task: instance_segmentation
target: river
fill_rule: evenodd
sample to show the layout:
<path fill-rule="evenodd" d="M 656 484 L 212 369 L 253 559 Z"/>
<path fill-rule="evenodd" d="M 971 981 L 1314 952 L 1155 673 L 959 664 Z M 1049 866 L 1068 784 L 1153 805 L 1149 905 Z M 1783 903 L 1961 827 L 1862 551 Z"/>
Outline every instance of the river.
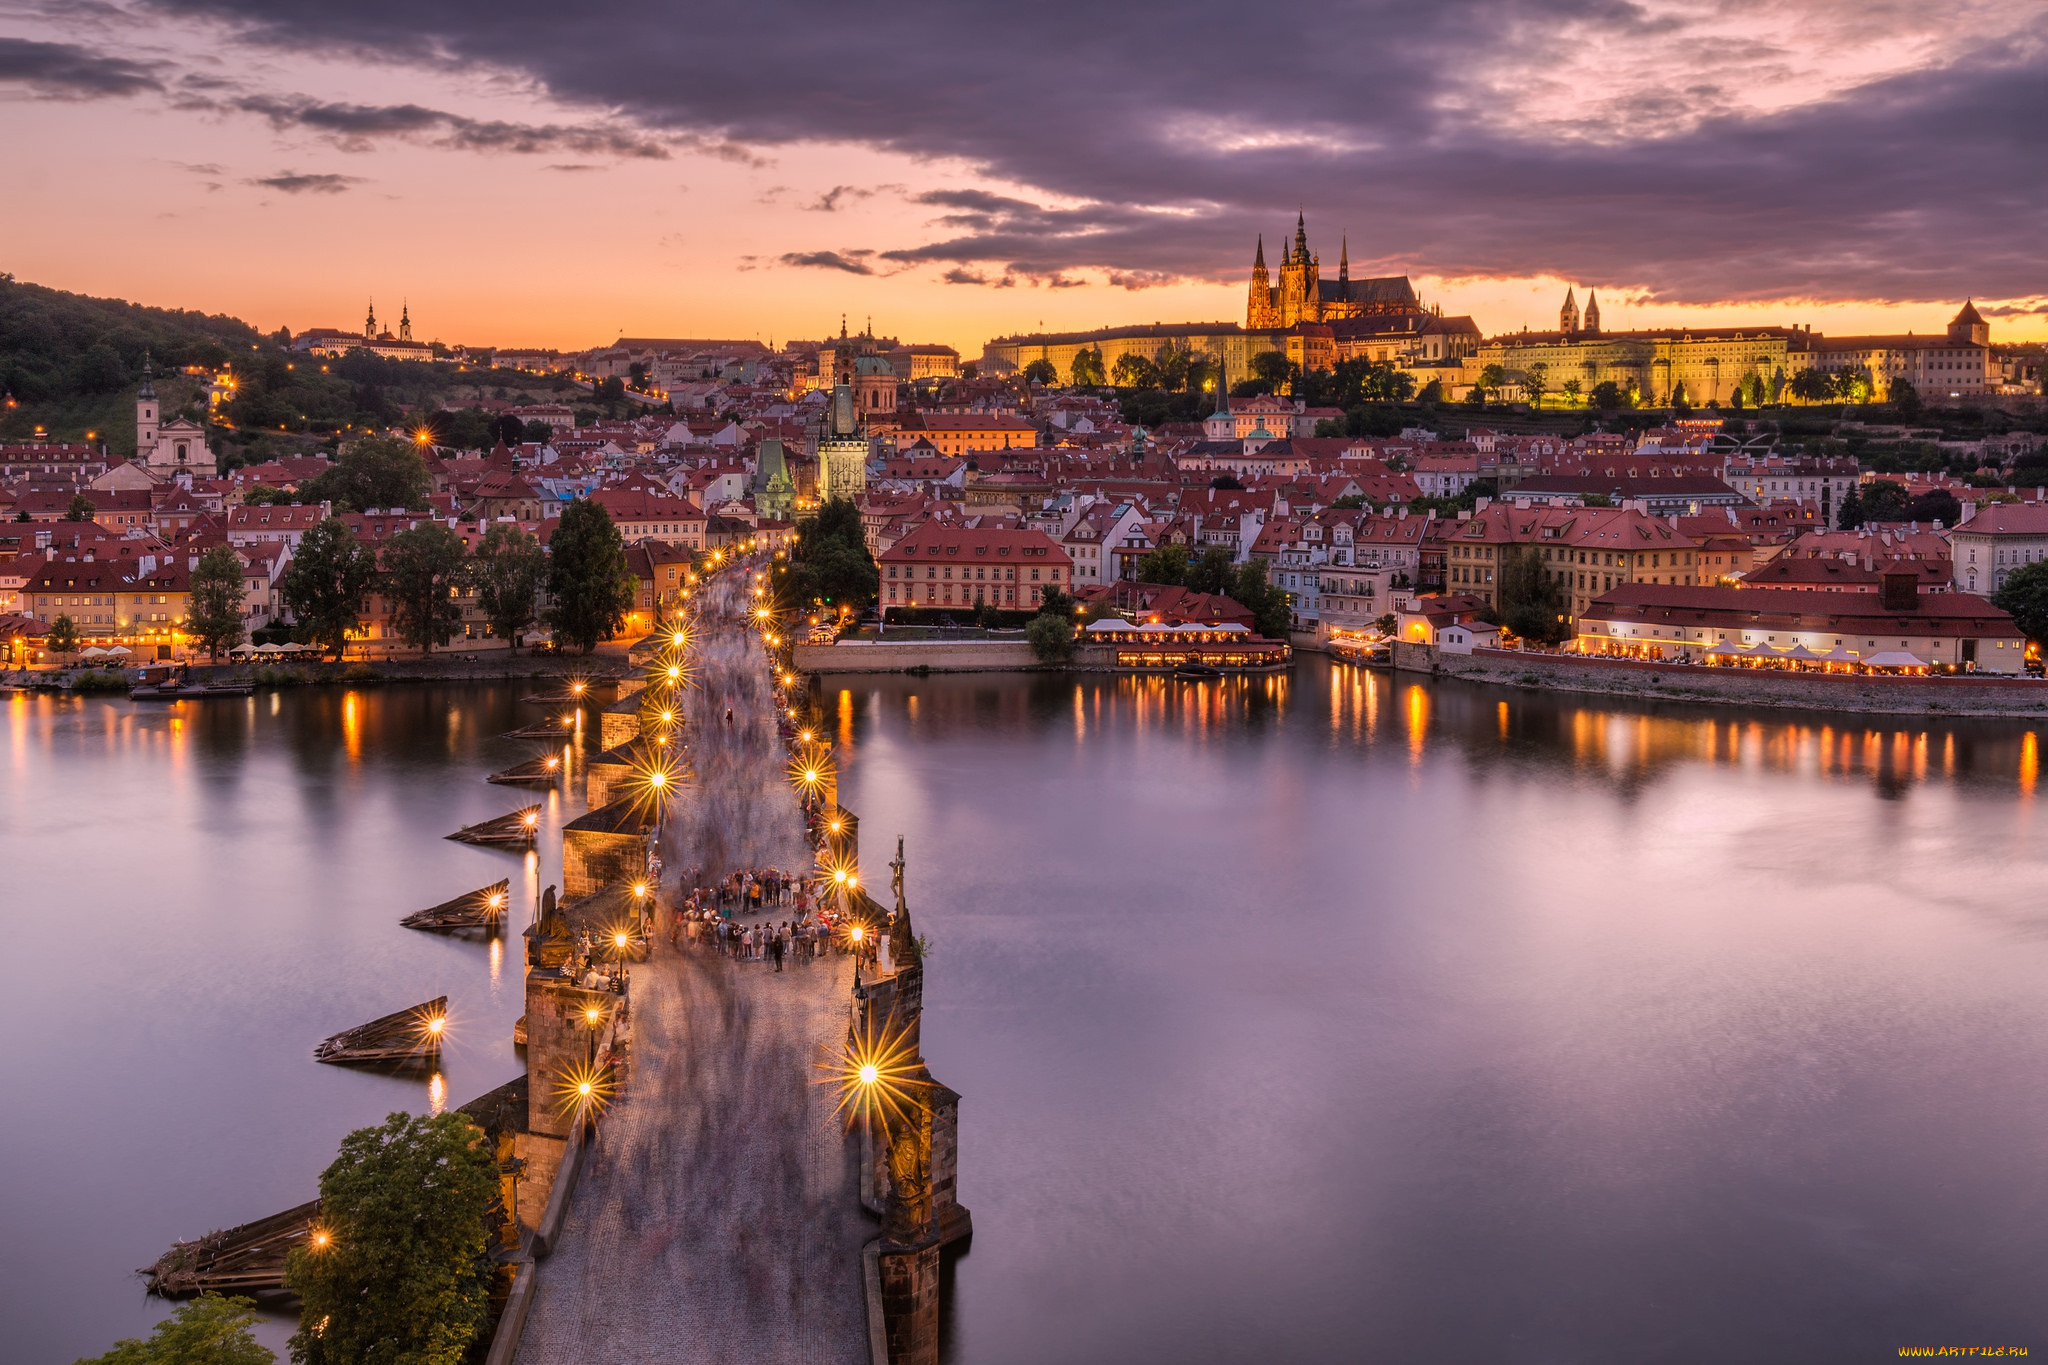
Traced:
<path fill-rule="evenodd" d="M 2048 1008 L 2037 733 L 2025 727 L 1642 706 L 1401 678 L 1305 659 L 1291 677 L 1199 684 L 1110 676 L 821 679 L 872 882 L 903 833 L 910 905 L 930 945 L 925 1046 L 934 1074 L 962 1093 L 960 1197 L 976 1218 L 972 1249 L 948 1263 L 950 1362 L 1174 1360 L 1798 1361 L 1894 1358 L 1901 1345 L 2043 1345 Z M 24 697 L 6 701 L 0 815 L 10 840 L 3 922 L 18 965 L 0 1004 L 12 1122 L 0 1130 L 0 1331 L 13 1359 L 67 1362 L 159 1317 L 131 1272 L 178 1238 L 299 1203 L 347 1128 L 435 1102 L 426 1084 L 314 1065 L 309 1049 L 328 1032 L 445 991 L 455 1023 L 442 1084 L 455 1104 L 514 1074 L 519 971 L 483 946 L 400 930 L 399 915 L 511 873 L 523 916 L 552 869 L 439 838 L 523 799 L 479 778 L 535 747 L 495 736 L 535 716 L 516 686 L 299 691 L 176 707 Z M 549 801 L 543 859 L 579 806 Z"/>

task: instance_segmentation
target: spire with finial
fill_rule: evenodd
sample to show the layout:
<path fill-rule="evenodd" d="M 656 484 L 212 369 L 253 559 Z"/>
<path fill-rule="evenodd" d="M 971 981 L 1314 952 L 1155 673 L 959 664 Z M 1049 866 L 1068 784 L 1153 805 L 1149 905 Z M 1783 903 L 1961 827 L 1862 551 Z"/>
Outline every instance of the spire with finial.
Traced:
<path fill-rule="evenodd" d="M 374 298 L 369 301 L 364 334 L 366 339 L 374 339 L 376 334 L 376 321 L 374 309 Z"/>
<path fill-rule="evenodd" d="M 1265 269 L 1266 265 L 1263 254 L 1263 234 L 1258 234 L 1255 256 L 1253 265 L 1254 269 Z"/>
<path fill-rule="evenodd" d="M 153 366 L 151 353 L 146 349 L 144 362 L 142 384 L 137 396 L 141 399 L 156 399 L 153 387 Z"/>
<path fill-rule="evenodd" d="M 1582 328 L 1586 333 L 1597 334 L 1601 331 L 1600 311 L 1595 293 L 1589 289 L 1589 296 L 1584 310 Z"/>
<path fill-rule="evenodd" d="M 398 340 L 409 343 L 412 339 L 409 315 L 409 301 L 404 301 L 402 305 L 402 310 Z"/>
<path fill-rule="evenodd" d="M 1568 286 L 1567 297 L 1560 311 L 1560 331 L 1566 335 L 1575 334 L 1579 329 L 1579 314 L 1573 290 Z"/>

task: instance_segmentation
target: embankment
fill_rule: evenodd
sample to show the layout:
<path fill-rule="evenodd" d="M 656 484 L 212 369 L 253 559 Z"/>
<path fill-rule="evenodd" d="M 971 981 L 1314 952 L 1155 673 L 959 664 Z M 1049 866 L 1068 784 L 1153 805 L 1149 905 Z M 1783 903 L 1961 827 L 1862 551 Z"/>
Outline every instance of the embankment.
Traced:
<path fill-rule="evenodd" d="M 1469 654 L 1446 653 L 1433 646 L 1403 642 L 1396 645 L 1395 665 L 1398 670 L 1500 685 L 1720 705 L 1881 714 L 2048 718 L 2048 682 L 2031 678 L 1991 677 L 1907 677 L 1797 673 L 1478 649 Z"/>

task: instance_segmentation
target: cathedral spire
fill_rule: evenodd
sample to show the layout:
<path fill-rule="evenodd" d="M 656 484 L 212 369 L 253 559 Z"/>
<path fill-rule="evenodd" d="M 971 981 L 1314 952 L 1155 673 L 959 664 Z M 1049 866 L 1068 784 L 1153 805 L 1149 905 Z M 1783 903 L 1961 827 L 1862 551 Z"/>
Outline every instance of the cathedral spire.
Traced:
<path fill-rule="evenodd" d="M 1583 330 L 1588 333 L 1597 334 L 1601 331 L 1600 312 L 1596 296 L 1590 289 L 1583 317 Z"/>
<path fill-rule="evenodd" d="M 1567 297 L 1560 310 L 1560 331 L 1567 335 L 1575 334 L 1579 329 L 1579 314 L 1573 290 L 1568 286 Z"/>
<path fill-rule="evenodd" d="M 1259 234 L 1255 251 L 1254 269 L 1265 269 L 1266 263 L 1263 254 L 1263 235 Z"/>

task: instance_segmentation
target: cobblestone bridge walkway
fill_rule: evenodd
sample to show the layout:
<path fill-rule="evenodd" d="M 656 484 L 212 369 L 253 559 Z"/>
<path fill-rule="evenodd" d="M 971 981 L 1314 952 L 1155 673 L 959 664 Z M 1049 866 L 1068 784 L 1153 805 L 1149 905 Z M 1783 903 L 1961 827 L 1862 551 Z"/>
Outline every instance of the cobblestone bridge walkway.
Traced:
<path fill-rule="evenodd" d="M 857 1151 L 834 1116 L 831 1088 L 814 1084 L 818 1057 L 844 1031 L 852 972 L 850 958 L 792 961 L 782 974 L 766 963 L 733 962 L 705 950 L 673 949 L 657 934 L 653 960 L 634 970 L 631 994 L 633 1032 L 631 1084 L 605 1121 L 579 1184 L 557 1249 L 538 1266 L 537 1294 L 516 1359 L 523 1365 L 654 1361 L 864 1363 L 868 1358 L 860 1247 L 876 1233 L 859 1202 Z M 692 787 L 665 831 L 664 866 L 701 869 L 706 881 L 745 865 L 808 871 L 811 858 L 776 736 L 767 663 L 741 623 L 751 595 L 744 575 L 730 572 L 712 585 L 699 624 L 696 683 L 684 705 Z"/>

